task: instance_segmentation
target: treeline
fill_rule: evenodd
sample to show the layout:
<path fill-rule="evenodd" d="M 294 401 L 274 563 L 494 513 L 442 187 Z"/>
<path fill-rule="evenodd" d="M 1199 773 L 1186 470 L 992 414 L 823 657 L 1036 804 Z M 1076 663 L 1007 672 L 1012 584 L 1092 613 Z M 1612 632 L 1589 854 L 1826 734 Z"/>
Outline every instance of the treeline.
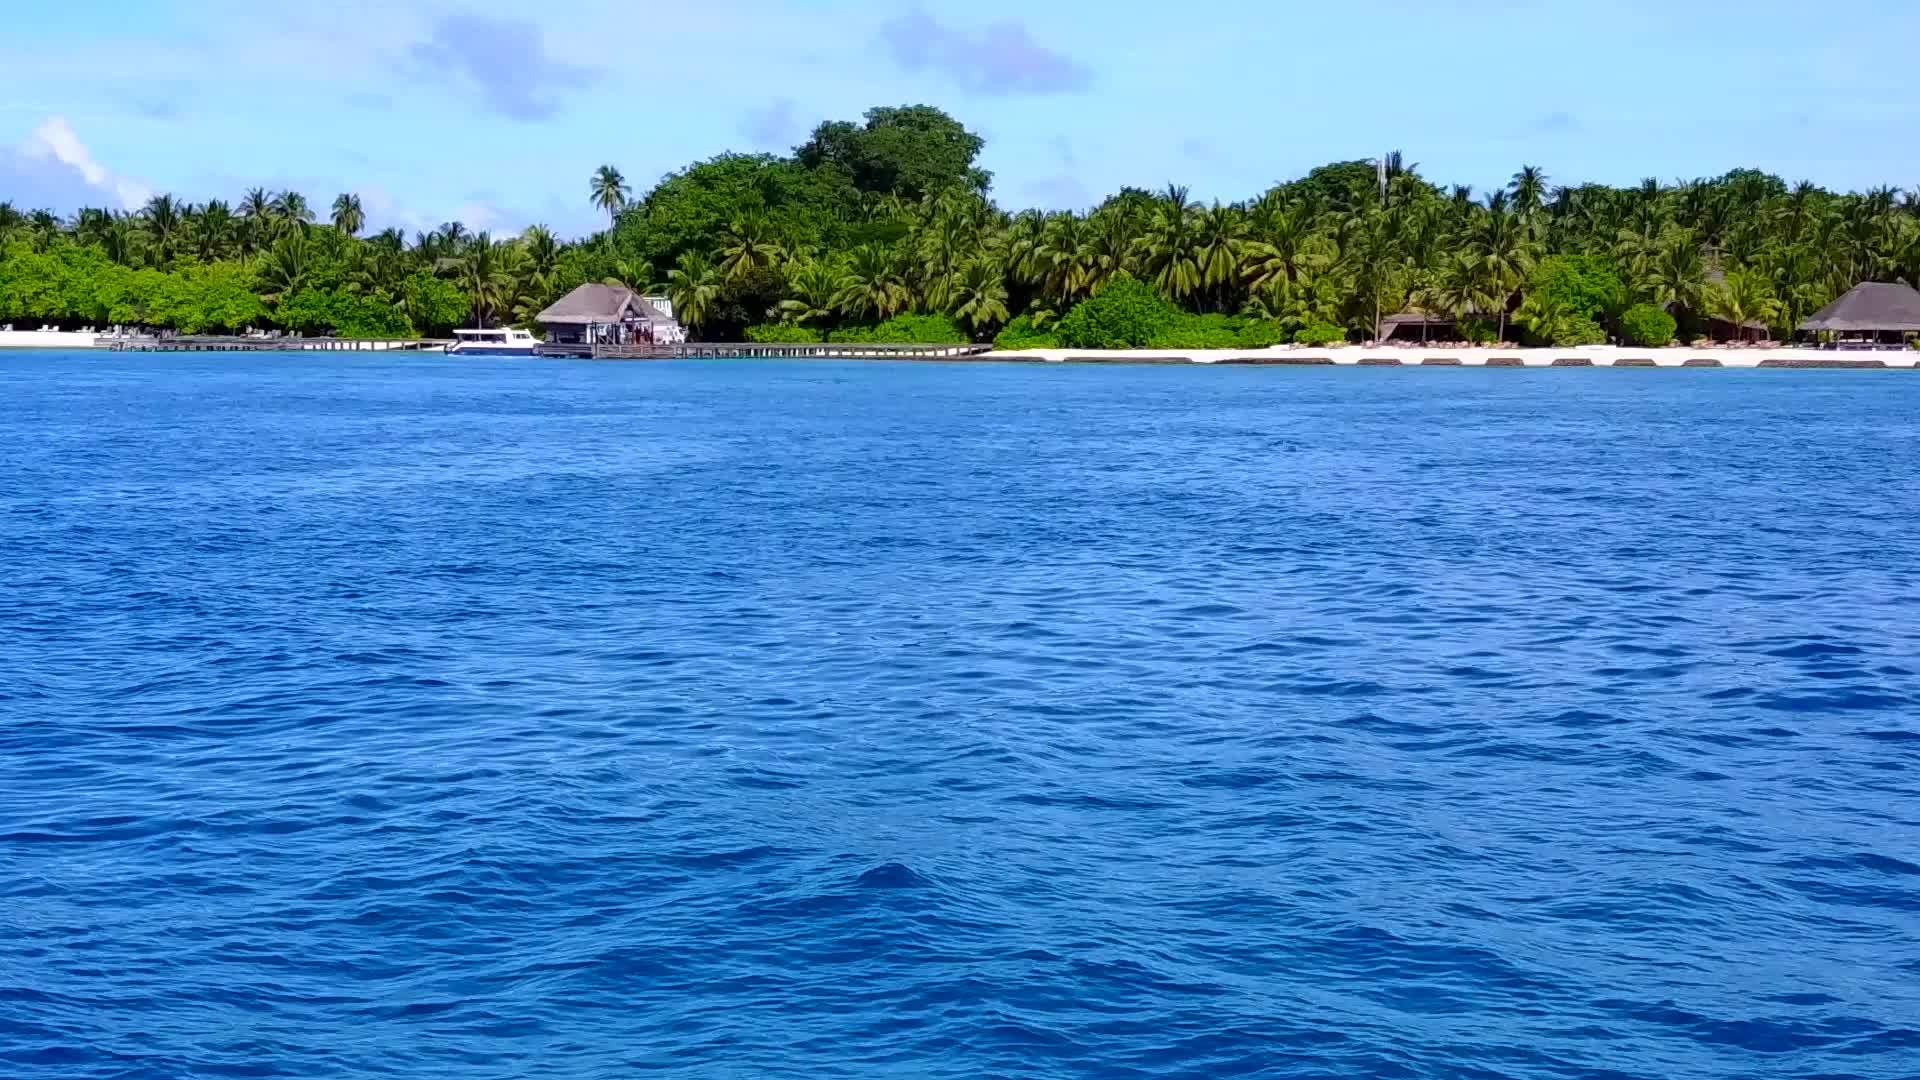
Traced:
<path fill-rule="evenodd" d="M 1122 190 L 1088 213 L 1004 212 L 989 199 L 991 177 L 976 165 L 982 141 L 936 108 L 872 109 L 861 123 L 824 123 L 790 156 L 724 155 L 670 175 L 638 198 L 613 167 L 591 177 L 588 195 L 609 217 L 604 233 L 568 244 L 539 227 L 502 241 L 453 223 L 408 238 L 393 230 L 363 237 L 359 200 L 343 194 L 322 222 L 298 193 L 251 192 L 236 206 L 157 197 L 137 214 L 84 210 L 69 220 L 0 205 L 0 321 L 149 325 L 196 331 L 262 326 L 357 335 L 435 334 L 466 321 L 522 323 L 580 282 L 611 281 L 669 294 L 688 329 L 709 340 L 999 340 L 1004 344 L 1231 346 L 1375 337 L 1385 316 L 1412 309 L 1454 322 L 1467 337 L 1572 344 L 1614 337 L 1646 343 L 1713 332 L 1785 335 L 1806 316 L 1861 280 L 1920 280 L 1920 194 L 1885 188 L 1843 195 L 1746 169 L 1716 179 L 1622 187 L 1558 185 L 1534 167 L 1492 192 L 1436 185 L 1390 154 L 1383 184 L 1373 162 L 1332 163 L 1238 204 L 1197 204 L 1183 188 Z"/>
<path fill-rule="evenodd" d="M 602 276 L 604 258 L 584 258 L 580 245 L 566 245 L 539 226 L 504 241 L 453 222 L 407 239 L 398 229 L 361 237 L 364 218 L 358 197 L 344 194 L 334 201 L 330 220 L 321 223 L 300 193 L 255 190 L 235 208 L 219 199 L 196 205 L 161 194 L 133 214 L 88 207 L 65 221 L 46 210 L 24 213 L 0 201 L 0 322 L 164 328 L 190 333 L 231 332 L 251 327 L 370 337 L 440 334 L 470 321 L 525 320 L 567 289 Z"/>
<path fill-rule="evenodd" d="M 1241 203 L 1200 204 L 1181 187 L 1122 190 L 1088 213 L 1004 212 L 986 198 L 988 177 L 974 165 L 981 141 L 935 109 L 874 109 L 863 125 L 825 124 L 790 157 L 726 155 L 673 174 L 643 198 L 618 205 L 610 243 L 634 264 L 661 268 L 683 320 L 712 337 L 827 337 L 910 313 L 947 318 L 955 334 L 1020 347 L 1109 344 L 1220 347 L 1375 337 L 1384 316 L 1415 310 L 1457 323 L 1465 337 L 1573 344 L 1615 337 L 1651 344 L 1672 336 L 1784 334 L 1855 283 L 1920 278 L 1920 191 L 1839 194 L 1746 169 L 1716 179 L 1632 186 L 1556 185 L 1539 168 L 1523 168 L 1499 191 L 1433 185 L 1402 159 L 1329 164 Z M 1119 337 L 1074 310 L 1121 277 L 1148 286 L 1108 305 L 1133 311 Z"/>

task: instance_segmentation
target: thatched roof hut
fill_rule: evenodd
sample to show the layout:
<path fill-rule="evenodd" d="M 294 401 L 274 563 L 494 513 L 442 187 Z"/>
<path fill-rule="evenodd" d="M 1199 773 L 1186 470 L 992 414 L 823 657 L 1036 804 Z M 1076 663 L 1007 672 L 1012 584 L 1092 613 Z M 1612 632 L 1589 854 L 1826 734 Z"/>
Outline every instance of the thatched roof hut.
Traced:
<path fill-rule="evenodd" d="M 1920 333 L 1920 292 L 1903 283 L 1861 283 L 1801 323 L 1800 329 L 1809 332 L 1859 333 Z"/>
<path fill-rule="evenodd" d="M 538 314 L 536 322 L 543 326 L 560 326 L 611 325 L 633 320 L 664 323 L 672 321 L 656 309 L 637 293 L 623 286 L 600 284 L 583 284 Z"/>
<path fill-rule="evenodd" d="M 680 328 L 673 318 L 632 290 L 623 286 L 603 284 L 583 284 L 541 312 L 535 320 L 542 329 L 549 345 L 622 345 L 640 342 L 665 342 L 682 340 Z"/>

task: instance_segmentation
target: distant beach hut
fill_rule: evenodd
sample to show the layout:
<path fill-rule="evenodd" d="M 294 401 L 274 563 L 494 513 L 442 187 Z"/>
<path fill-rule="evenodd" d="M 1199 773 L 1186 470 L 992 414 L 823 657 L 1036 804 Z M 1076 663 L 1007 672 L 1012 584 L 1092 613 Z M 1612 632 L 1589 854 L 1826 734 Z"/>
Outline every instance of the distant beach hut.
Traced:
<path fill-rule="evenodd" d="M 1436 332 L 1445 339 L 1455 336 L 1456 321 L 1452 316 L 1433 313 L 1416 307 L 1382 318 L 1380 339 L 1383 343 L 1395 340 L 1418 340 L 1422 342 L 1429 340 L 1429 335 Z"/>
<path fill-rule="evenodd" d="M 627 345 L 677 342 L 685 338 L 664 299 L 653 301 L 623 286 L 585 283 L 538 314 L 535 320 L 544 332 L 546 343 L 554 345 Z"/>
<path fill-rule="evenodd" d="M 1831 334 L 1839 344 L 1901 344 L 1908 335 L 1920 334 L 1920 292 L 1905 283 L 1868 282 L 1858 285 L 1801 323 L 1799 329 L 1809 334 Z"/>
<path fill-rule="evenodd" d="M 1382 343 L 1394 341 L 1455 341 L 1464 339 L 1456 316 L 1427 310 L 1416 305 L 1382 319 L 1380 337 Z M 1486 312 L 1475 304 L 1464 313 L 1467 319 L 1486 322 L 1490 331 L 1497 314 Z"/>

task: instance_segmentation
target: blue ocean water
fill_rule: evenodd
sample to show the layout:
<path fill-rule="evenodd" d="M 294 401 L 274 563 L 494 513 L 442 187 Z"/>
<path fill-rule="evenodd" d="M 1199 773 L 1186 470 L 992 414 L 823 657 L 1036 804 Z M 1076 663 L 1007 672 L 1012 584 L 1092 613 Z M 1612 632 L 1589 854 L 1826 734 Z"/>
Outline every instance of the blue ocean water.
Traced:
<path fill-rule="evenodd" d="M 1029 1077 L 1914 1078 L 1920 1062 L 1920 377 L 1855 372 L 1294 370 L 737 362 L 607 364 L 425 358 L 0 354 L 0 1074 L 9 1078 Z"/>

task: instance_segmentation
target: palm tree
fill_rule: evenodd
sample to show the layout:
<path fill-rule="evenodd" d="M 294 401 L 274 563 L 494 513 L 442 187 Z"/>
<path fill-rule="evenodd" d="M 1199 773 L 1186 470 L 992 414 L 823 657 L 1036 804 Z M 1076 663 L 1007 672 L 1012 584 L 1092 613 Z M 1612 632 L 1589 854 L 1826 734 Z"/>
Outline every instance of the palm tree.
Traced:
<path fill-rule="evenodd" d="M 1665 243 L 1648 263 L 1640 276 L 1645 283 L 1645 291 L 1653 302 L 1680 312 L 1698 312 L 1701 307 L 1706 271 L 1700 251 L 1691 234 L 1683 231 L 1669 234 Z"/>
<path fill-rule="evenodd" d="M 297 229 L 302 231 L 313 222 L 315 216 L 304 195 L 287 189 L 274 197 L 272 205 L 273 215 L 282 229 Z"/>
<path fill-rule="evenodd" d="M 630 189 L 619 171 L 610 165 L 603 165 L 595 172 L 590 185 L 590 197 L 592 204 L 609 215 L 610 225 L 617 223 L 618 213 L 626 207 L 630 193 Z"/>
<path fill-rule="evenodd" d="M 1809 314 L 1831 300 L 1834 294 L 1824 286 L 1817 261 L 1807 249 L 1801 246 L 1794 246 L 1772 253 L 1768 272 L 1773 292 L 1780 302 L 1780 322 L 1788 328 L 1796 327 Z"/>
<path fill-rule="evenodd" d="M 143 235 L 132 215 L 120 213 L 111 215 L 104 227 L 100 240 L 101 245 L 110 261 L 122 266 L 132 266 L 139 258 Z"/>
<path fill-rule="evenodd" d="M 1247 217 L 1239 208 L 1217 204 L 1197 214 L 1194 224 L 1193 256 L 1202 288 L 1220 290 L 1237 279 L 1248 233 Z"/>
<path fill-rule="evenodd" d="M 1139 242 L 1142 255 L 1142 266 L 1152 283 L 1164 295 L 1177 301 L 1186 299 L 1202 285 L 1202 274 L 1194 253 L 1196 239 L 1193 229 L 1192 212 L 1186 188 L 1170 186 L 1156 211 L 1152 225 Z"/>
<path fill-rule="evenodd" d="M 969 262 L 959 276 L 954 289 L 953 317 L 970 328 L 976 339 L 982 338 L 986 329 L 1003 324 L 1010 319 L 1003 269 L 988 258 L 979 258 Z"/>
<path fill-rule="evenodd" d="M 930 308 L 941 309 L 946 308 L 960 266 L 977 243 L 979 230 L 971 212 L 974 208 L 960 202 L 952 195 L 944 194 L 927 202 L 927 218 L 915 237 L 915 245 L 921 255 L 924 269 L 923 295 Z"/>
<path fill-rule="evenodd" d="M 60 233 L 60 221 L 51 211 L 42 209 L 31 212 L 27 217 L 27 226 L 32 244 L 36 253 L 45 254 L 50 248 L 54 240 Z"/>
<path fill-rule="evenodd" d="M 1253 291 L 1263 290 L 1278 279 L 1294 285 L 1306 274 L 1320 271 L 1332 263 L 1337 254 L 1321 229 L 1317 210 L 1306 200 L 1289 197 L 1270 191 L 1254 208 L 1251 224 L 1252 238 L 1246 247 L 1243 273 Z"/>
<path fill-rule="evenodd" d="M 258 271 L 265 298 L 271 303 L 277 304 L 303 287 L 313 269 L 314 259 L 309 242 L 303 234 L 295 232 L 284 236 L 264 253 Z"/>
<path fill-rule="evenodd" d="M 1381 210 L 1358 215 L 1359 225 L 1351 231 L 1349 243 L 1343 252 L 1343 263 L 1350 276 L 1353 296 L 1371 310 L 1371 340 L 1379 341 L 1382 316 L 1390 298 L 1399 292 L 1405 276 L 1403 247 L 1393 214 Z"/>
<path fill-rule="evenodd" d="M 344 193 L 337 196 L 332 205 L 332 222 L 335 228 L 345 235 L 356 236 L 365 224 L 365 217 L 360 199 L 357 194 Z"/>
<path fill-rule="evenodd" d="M 1087 233 L 1079 259 L 1081 270 L 1079 287 L 1088 292 L 1097 291 L 1113 278 L 1122 273 L 1132 273 L 1137 267 L 1136 254 L 1140 245 L 1139 228 L 1134 216 L 1120 207 L 1096 212 L 1088 221 Z"/>
<path fill-rule="evenodd" d="M 238 213 L 241 224 L 239 236 L 242 253 L 249 255 L 266 245 L 271 227 L 272 206 L 270 198 L 264 188 L 254 187 L 245 194 L 238 205 Z"/>
<path fill-rule="evenodd" d="M 1048 226 L 1055 217 L 1078 217 L 1070 213 L 1050 214 L 1035 210 L 1025 210 L 1016 215 L 1010 223 L 1004 239 L 1006 250 L 1007 270 L 1009 278 L 1017 283 L 1029 285 L 1037 284 L 1042 277 L 1041 254 Z"/>
<path fill-rule="evenodd" d="M 1889 260 L 1896 275 L 1911 284 L 1920 284 L 1920 215 L 1916 215 L 1900 230 Z"/>
<path fill-rule="evenodd" d="M 367 239 L 366 243 L 370 246 L 380 249 L 393 256 L 401 255 L 405 251 L 406 243 L 404 234 L 399 228 L 389 227 Z"/>
<path fill-rule="evenodd" d="M 649 288 L 653 281 L 653 271 L 651 266 L 643 260 L 636 261 L 623 258 L 616 258 L 610 267 L 610 271 L 603 279 L 604 284 L 624 287 L 636 292 L 643 292 Z M 528 264 L 538 266 L 530 255 Z M 550 272 L 535 269 L 539 273 Z"/>
<path fill-rule="evenodd" d="M 111 221 L 111 212 L 101 208 L 83 207 L 76 211 L 68 226 L 69 233 L 76 242 L 98 246 L 102 243 Z M 10 226 L 9 216 L 18 217 L 9 204 L 0 202 L 0 243 L 4 242 L 6 231 Z"/>
<path fill-rule="evenodd" d="M 1714 317 L 1732 325 L 1736 336 L 1743 338 L 1748 324 L 1756 322 L 1769 327 L 1780 313 L 1780 303 L 1766 279 L 1757 273 L 1741 270 L 1733 270 L 1726 273 L 1721 281 L 1708 287 L 1705 299 L 1707 311 Z"/>
<path fill-rule="evenodd" d="M 734 219 L 723 242 L 721 269 L 728 278 L 739 278 L 754 270 L 776 268 L 785 258 L 785 252 L 776 239 L 765 215 L 758 212 L 753 212 Z"/>
<path fill-rule="evenodd" d="M 1612 247 L 1616 262 L 1634 276 L 1645 276 L 1662 251 L 1673 243 L 1676 236 L 1684 236 L 1689 244 L 1693 243 L 1693 234 L 1679 226 L 1666 225 L 1660 217 L 1636 212 L 1629 225 L 1619 230 L 1618 239 Z"/>
<path fill-rule="evenodd" d="M 809 260 L 789 266 L 787 296 L 776 305 L 775 311 L 785 322 L 804 326 L 831 322 L 839 315 L 839 302 L 848 282 L 847 274 L 834 262 Z"/>
<path fill-rule="evenodd" d="M 142 225 L 157 264 L 165 265 L 171 261 L 178 240 L 182 225 L 180 205 L 172 195 L 162 193 L 151 197 L 141 212 Z"/>
<path fill-rule="evenodd" d="M 522 232 L 519 241 L 535 273 L 550 274 L 554 272 L 559 258 L 560 244 L 550 229 L 543 225 L 536 224 L 528 227 Z M 647 274 L 652 273 L 649 267 Z"/>
<path fill-rule="evenodd" d="M 223 256 L 230 248 L 239 227 L 229 207 L 224 201 L 215 199 L 202 206 L 194 217 L 190 235 L 195 254 L 204 261 L 213 261 Z"/>
<path fill-rule="evenodd" d="M 1544 207 L 1546 197 L 1548 177 L 1540 167 L 1529 165 L 1522 167 L 1511 179 L 1508 189 L 1511 194 L 1515 211 L 1530 219 Z"/>
<path fill-rule="evenodd" d="M 865 244 L 853 250 L 846 268 L 847 283 L 836 306 L 857 318 L 885 320 L 905 309 L 910 301 L 910 291 L 899 268 L 898 258 L 880 244 Z"/>
<path fill-rule="evenodd" d="M 1030 277 L 1038 285 L 1041 296 L 1049 303 L 1061 307 L 1067 306 L 1088 288 L 1092 268 L 1093 236 L 1087 220 L 1069 212 L 1049 215 L 1045 221 L 1037 245 L 1030 258 Z"/>
<path fill-rule="evenodd" d="M 510 256 L 507 245 L 495 244 L 488 233 L 482 232 L 474 236 L 465 255 L 458 259 L 455 269 L 455 282 L 472 299 L 477 327 L 484 327 L 493 313 L 510 307 L 516 283 L 509 264 Z"/>
<path fill-rule="evenodd" d="M 1515 321 L 1523 325 L 1543 344 L 1564 344 L 1563 337 L 1575 320 L 1575 313 L 1568 309 L 1564 301 L 1546 293 L 1537 293 L 1529 295 L 1515 314 Z"/>
<path fill-rule="evenodd" d="M 681 255 L 668 280 L 668 293 L 678 320 L 690 328 L 702 327 L 711 317 L 721 293 L 722 285 L 721 275 L 704 255 L 697 252 L 688 252 Z"/>
<path fill-rule="evenodd" d="M 1442 315 L 1453 320 L 1458 327 L 1471 317 L 1494 304 L 1483 290 L 1484 278 L 1475 255 L 1459 250 L 1441 263 L 1426 283 L 1410 297 L 1410 301 L 1424 311 Z M 1423 323 L 1423 340 L 1427 331 Z"/>
<path fill-rule="evenodd" d="M 1495 299 L 1500 340 L 1505 341 L 1506 316 L 1511 297 L 1534 266 L 1533 244 L 1522 222 L 1506 206 L 1506 200 L 1497 192 L 1489 198 L 1489 208 L 1482 214 L 1469 240 L 1468 249 L 1478 260 L 1485 292 Z"/>

